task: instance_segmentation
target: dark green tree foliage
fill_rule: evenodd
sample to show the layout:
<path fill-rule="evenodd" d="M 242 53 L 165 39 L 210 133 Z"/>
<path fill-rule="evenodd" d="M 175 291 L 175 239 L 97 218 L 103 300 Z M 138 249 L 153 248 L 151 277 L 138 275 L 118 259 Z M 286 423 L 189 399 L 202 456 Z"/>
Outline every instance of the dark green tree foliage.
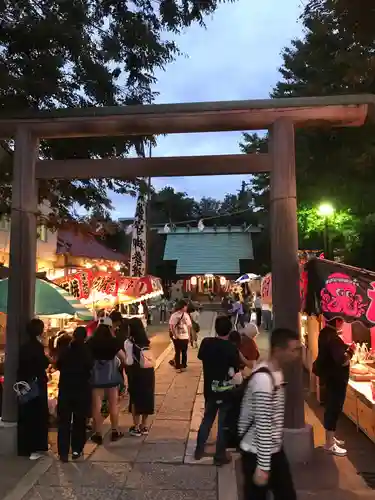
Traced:
<path fill-rule="evenodd" d="M 177 192 L 171 187 L 167 186 L 159 191 L 151 194 L 149 209 L 149 223 L 151 226 L 156 225 L 163 225 L 167 223 L 187 222 L 197 217 L 198 211 L 198 203 L 192 198 L 187 196 L 187 194 L 183 192 Z"/>
<path fill-rule="evenodd" d="M 153 192 L 151 195 L 149 217 L 151 226 L 156 225 L 162 226 L 167 223 L 177 224 L 182 225 L 190 223 L 192 225 L 197 224 L 199 219 L 203 219 L 206 226 L 221 225 L 226 225 L 239 226 L 243 224 L 258 225 L 258 217 L 254 212 L 253 195 L 248 184 L 243 182 L 240 189 L 235 194 L 227 194 L 223 200 L 203 197 L 199 202 L 182 192 L 177 192 L 171 187 L 166 187 L 157 192 Z"/>
<path fill-rule="evenodd" d="M 283 55 L 284 64 L 280 70 L 283 79 L 276 85 L 272 97 L 375 93 L 375 60 L 374 56 L 375 38 L 362 37 L 360 31 L 354 32 L 348 23 L 346 16 L 340 15 L 335 8 L 338 4 L 332 0 L 322 1 L 314 0 L 308 3 L 302 16 L 305 29 L 305 39 L 292 41 L 291 47 L 285 49 Z M 305 201 L 315 203 L 322 197 L 329 199 L 341 207 L 349 207 L 361 216 L 375 211 L 375 200 L 368 188 L 375 180 L 375 128 L 372 124 L 361 128 L 321 129 L 298 132 L 296 138 L 298 196 Z M 369 16 L 373 15 L 373 6 L 367 3 Z"/>
<path fill-rule="evenodd" d="M 174 40 L 168 39 L 168 33 L 175 35 L 196 21 L 203 25 L 205 16 L 213 14 L 221 2 L 234 0 L 72 0 L 68 1 L 52 0 L 0 0 L 0 113 L 12 115 L 28 110 L 98 106 L 114 106 L 151 103 L 154 99 L 155 70 L 163 68 L 180 53 Z M 112 207 L 108 192 L 127 193 L 136 186 L 126 180 L 93 180 L 72 182 L 67 181 L 42 183 L 40 195 L 50 200 L 58 215 L 64 218 L 70 215 L 72 206 L 76 204 L 105 216 Z M 45 141 L 41 146 L 44 157 L 56 159 L 121 156 L 126 156 L 132 147 L 139 148 L 143 138 L 87 138 L 83 139 Z M 1 197 L 9 207 L 10 189 L 10 171 L 8 162 L 1 162 L 0 167 Z"/>
<path fill-rule="evenodd" d="M 355 2 L 348 0 L 309 0 L 301 16 L 304 27 L 304 38 L 294 40 L 283 52 L 283 64 L 280 71 L 282 77 L 273 90 L 271 97 L 291 97 L 375 93 L 375 37 L 374 33 L 375 9 L 373 2 L 362 0 Z M 369 227 L 374 227 L 371 216 L 368 221 L 367 215 L 375 213 L 375 198 L 370 187 L 375 183 L 375 126 L 369 124 L 359 128 L 326 129 L 320 128 L 296 131 L 296 144 L 297 194 L 301 210 L 312 210 L 323 200 L 330 200 L 339 212 L 348 212 L 352 215 L 350 232 L 345 231 L 346 260 L 356 265 L 374 268 L 374 263 L 359 261 L 355 255 L 361 255 L 359 250 L 363 245 L 361 231 L 366 232 L 366 245 L 369 245 Z M 264 175 L 256 175 L 254 179 L 254 189 L 260 191 L 260 197 L 256 198 L 260 207 L 265 208 L 267 200 L 268 178 Z M 266 140 L 256 135 L 245 134 L 242 149 L 246 152 L 258 151 L 261 143 L 266 148 Z M 312 240 L 312 232 L 307 231 L 300 225 L 301 244 Z M 375 255 L 375 237 L 371 246 Z M 366 225 L 358 222 L 366 218 Z M 319 239 L 314 237 L 314 243 Z"/>

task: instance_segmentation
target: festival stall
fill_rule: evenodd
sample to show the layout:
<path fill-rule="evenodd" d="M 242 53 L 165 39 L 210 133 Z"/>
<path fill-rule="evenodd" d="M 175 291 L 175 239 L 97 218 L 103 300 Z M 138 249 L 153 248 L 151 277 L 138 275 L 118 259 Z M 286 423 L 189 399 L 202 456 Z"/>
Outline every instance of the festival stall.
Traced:
<path fill-rule="evenodd" d="M 60 278 L 54 281 L 92 310 L 97 311 L 103 309 L 110 311 L 116 305 L 123 305 L 126 311 L 125 317 L 134 316 L 134 314 L 130 315 L 129 306 L 164 294 L 160 279 L 152 276 L 146 276 L 138 278 L 132 277 L 127 277 L 115 272 L 108 272 L 94 271 L 90 269 L 85 269 L 76 273 Z"/>
<path fill-rule="evenodd" d="M 50 340 L 62 327 L 63 323 L 73 319 L 73 325 L 78 325 L 77 321 L 89 321 L 93 319 L 93 315 L 90 312 L 82 303 L 67 292 L 66 290 L 47 280 L 37 278 L 35 285 L 35 316 L 41 318 L 45 325 L 45 331 L 43 339 L 46 350 Z M 5 336 L 8 296 L 8 278 L 0 280 L 0 376 L 4 375 L 4 360 L 3 349 L 5 346 Z M 50 414 L 55 416 L 56 412 L 59 376 L 59 372 L 49 373 L 48 392 L 48 401 Z"/>
<path fill-rule="evenodd" d="M 260 289 L 262 305 L 263 309 L 271 311 L 272 315 L 272 275 L 273 274 L 269 273 L 263 277 L 261 281 L 261 285 Z M 306 347 L 307 345 L 307 316 L 304 314 L 300 314 L 300 328 L 301 340 L 303 347 L 303 351 L 304 363 L 308 363 L 308 355 Z M 306 292 L 307 283 L 306 278 L 306 273 L 304 269 L 304 261 L 300 261 L 300 287 L 301 307 L 301 311 L 303 311 L 304 307 Z"/>
<path fill-rule="evenodd" d="M 337 317 L 341 318 L 345 321 L 342 336 L 343 340 L 348 344 L 356 342 L 356 351 L 351 363 L 349 384 L 344 408 L 344 412 L 371 440 L 375 441 L 375 273 L 338 263 L 320 259 L 313 259 L 305 265 L 307 284 L 306 300 L 304 306 L 307 317 L 307 346 L 310 360 L 315 360 L 318 353 L 318 340 L 319 332 L 327 320 Z M 312 373 L 312 363 L 308 363 L 307 367 L 310 373 L 312 390 L 317 393 L 317 397 L 321 400 L 321 389 L 319 381 Z"/>

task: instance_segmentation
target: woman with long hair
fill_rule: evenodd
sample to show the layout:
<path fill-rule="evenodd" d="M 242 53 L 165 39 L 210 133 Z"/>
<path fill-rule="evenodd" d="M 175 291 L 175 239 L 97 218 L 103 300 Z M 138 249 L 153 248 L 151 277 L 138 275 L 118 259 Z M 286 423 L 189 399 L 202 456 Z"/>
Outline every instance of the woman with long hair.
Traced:
<path fill-rule="evenodd" d="M 125 341 L 126 363 L 126 369 L 130 399 L 129 404 L 129 410 L 132 414 L 133 420 L 133 425 L 128 432 L 133 436 L 139 437 L 148 434 L 148 417 L 154 413 L 155 388 L 155 379 L 154 364 L 150 350 L 150 342 L 148 338 L 142 322 L 139 318 L 132 318 L 129 323 L 129 339 Z"/>
<path fill-rule="evenodd" d="M 45 354 L 43 345 L 41 340 L 44 330 L 44 323 L 39 319 L 32 319 L 28 324 L 26 330 L 26 342 L 21 346 L 19 354 L 19 366 L 17 374 L 17 381 L 20 383 L 25 383 L 31 386 L 35 384 L 35 397 L 25 403 L 20 400 L 18 415 L 18 454 L 21 456 L 29 456 L 30 460 L 36 460 L 42 457 L 44 452 L 48 452 L 48 435 L 49 417 L 47 387 L 47 379 L 46 370 L 50 364 L 50 360 Z"/>
<path fill-rule="evenodd" d="M 58 420 L 58 451 L 61 462 L 67 462 L 69 453 L 71 447 L 73 460 L 78 459 L 83 453 L 84 446 L 86 442 L 86 422 L 90 411 L 91 397 L 90 377 L 93 364 L 93 359 L 90 350 L 85 342 L 87 334 L 86 329 L 82 326 L 76 328 L 73 334 L 73 338 L 68 346 L 61 350 L 56 362 L 56 367 L 60 371 L 58 404 L 57 408 Z"/>
<path fill-rule="evenodd" d="M 91 351 L 94 361 L 91 379 L 92 393 L 92 412 L 94 427 L 94 433 L 91 438 L 93 442 L 99 445 L 103 443 L 102 429 L 103 419 L 101 413 L 102 403 L 104 398 L 108 399 L 109 412 L 111 424 L 111 440 L 116 441 L 123 437 L 123 433 L 118 430 L 118 423 L 119 409 L 118 405 L 119 387 L 123 381 L 119 369 L 119 365 L 121 362 L 125 364 L 125 355 L 119 342 L 113 334 L 112 327 L 112 322 L 109 317 L 102 318 L 97 328 L 87 343 Z"/>

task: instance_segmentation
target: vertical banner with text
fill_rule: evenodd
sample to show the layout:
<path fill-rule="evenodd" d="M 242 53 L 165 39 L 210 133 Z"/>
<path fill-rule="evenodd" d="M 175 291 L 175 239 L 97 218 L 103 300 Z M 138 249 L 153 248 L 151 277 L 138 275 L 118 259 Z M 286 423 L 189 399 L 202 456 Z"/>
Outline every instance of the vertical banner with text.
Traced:
<path fill-rule="evenodd" d="M 131 250 L 130 273 L 131 277 L 140 277 L 146 275 L 147 259 L 147 195 L 143 193 L 139 193 L 136 206 L 135 217 L 133 225 L 132 234 Z"/>

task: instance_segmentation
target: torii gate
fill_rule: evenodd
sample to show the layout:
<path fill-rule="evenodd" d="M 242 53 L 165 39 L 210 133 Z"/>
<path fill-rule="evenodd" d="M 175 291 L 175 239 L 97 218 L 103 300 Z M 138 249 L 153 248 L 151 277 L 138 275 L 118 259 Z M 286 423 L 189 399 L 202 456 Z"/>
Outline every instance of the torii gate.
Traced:
<path fill-rule="evenodd" d="M 299 285 L 295 153 L 295 128 L 314 126 L 346 127 L 363 125 L 367 118 L 373 118 L 375 98 L 370 95 L 276 99 L 243 101 L 71 109 L 28 113 L 10 116 L 0 115 L 0 139 L 15 139 L 11 222 L 10 263 L 4 397 L 3 402 L 3 430 L 0 429 L 1 453 L 15 451 L 16 403 L 13 387 L 17 371 L 19 345 L 26 322 L 34 316 L 34 309 L 37 214 L 38 207 L 37 190 L 39 179 L 79 179 L 112 177 L 131 179 L 138 177 L 187 176 L 271 172 L 271 249 L 273 284 L 272 294 L 275 326 L 299 330 Z M 268 154 L 133 159 L 63 160 L 38 160 L 39 139 L 137 135 L 254 130 L 268 129 L 270 133 L 270 148 Z M 286 445 L 294 459 L 306 461 L 313 441 L 311 429 L 305 425 L 302 372 L 302 362 L 297 361 L 288 375 L 286 422 Z"/>

